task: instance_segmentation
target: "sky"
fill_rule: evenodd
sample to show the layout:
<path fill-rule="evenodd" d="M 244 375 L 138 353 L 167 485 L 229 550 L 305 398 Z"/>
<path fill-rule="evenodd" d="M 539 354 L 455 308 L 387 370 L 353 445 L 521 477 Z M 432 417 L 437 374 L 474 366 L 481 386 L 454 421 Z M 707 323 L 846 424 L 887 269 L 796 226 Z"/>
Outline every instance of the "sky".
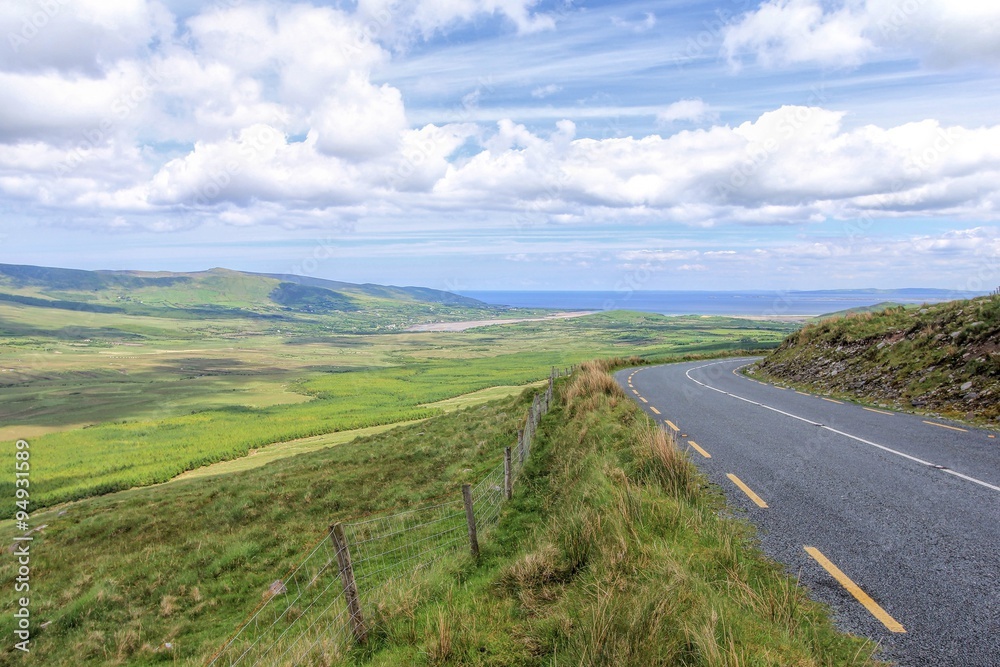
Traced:
<path fill-rule="evenodd" d="M 3 0 L 0 11 L 0 262 L 77 268 L 193 271 L 216 267 L 453 290 L 798 289 L 933 287 L 980 292 L 1000 284 L 1000 3 L 975 0 L 687 0 L 603 2 L 576 0 L 366 0 L 312 3 L 238 0 Z"/>

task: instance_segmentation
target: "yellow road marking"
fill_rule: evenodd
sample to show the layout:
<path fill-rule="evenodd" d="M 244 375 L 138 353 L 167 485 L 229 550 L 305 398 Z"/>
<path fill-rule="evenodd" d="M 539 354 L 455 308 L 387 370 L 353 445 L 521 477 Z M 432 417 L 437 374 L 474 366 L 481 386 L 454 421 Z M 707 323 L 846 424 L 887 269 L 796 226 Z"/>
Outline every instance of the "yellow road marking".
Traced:
<path fill-rule="evenodd" d="M 644 399 L 646 398 L 640 396 L 639 399 L 640 400 L 645 403 L 648 403 L 647 399 Z"/>
<path fill-rule="evenodd" d="M 815 547 L 805 546 L 805 551 L 812 557 L 867 609 L 870 613 L 892 632 L 897 633 L 906 633 L 904 627 L 890 615 L 834 564 L 830 561 Z"/>
<path fill-rule="evenodd" d="M 934 422 L 924 420 L 923 423 L 943 428 L 961 432 L 969 432 L 965 429 Z"/>
<path fill-rule="evenodd" d="M 659 415 L 661 414 L 656 407 L 652 406 L 650 406 L 650 410 L 655 414 Z"/>
<path fill-rule="evenodd" d="M 687 443 L 705 458 L 712 458 L 710 454 L 701 447 L 698 444 L 691 440 Z"/>
<path fill-rule="evenodd" d="M 632 390 L 634 394 L 638 396 L 639 394 L 640 393 L 636 390 L 634 389 Z"/>
<path fill-rule="evenodd" d="M 796 393 L 805 396 L 810 396 L 810 394 L 796 390 Z"/>
<path fill-rule="evenodd" d="M 735 484 L 757 505 L 762 508 L 766 508 L 769 506 L 755 493 L 741 480 L 735 475 L 730 473 L 726 476 Z"/>
<path fill-rule="evenodd" d="M 843 405 L 843 402 L 834 399 L 823 397 L 822 396 L 822 400 L 823 400 L 834 403 Z"/>
<path fill-rule="evenodd" d="M 680 430 L 674 423 L 669 420 L 665 420 L 665 422 L 669 427 L 675 431 L 679 432 Z"/>
<path fill-rule="evenodd" d="M 880 414 L 891 416 L 893 416 L 893 413 L 865 407 L 864 410 Z"/>

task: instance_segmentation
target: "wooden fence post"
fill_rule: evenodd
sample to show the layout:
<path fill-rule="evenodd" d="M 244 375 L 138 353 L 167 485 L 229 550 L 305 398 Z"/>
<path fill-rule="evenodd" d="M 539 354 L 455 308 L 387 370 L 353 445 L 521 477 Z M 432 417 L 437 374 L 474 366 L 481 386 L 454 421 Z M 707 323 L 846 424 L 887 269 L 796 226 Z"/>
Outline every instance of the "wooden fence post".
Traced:
<path fill-rule="evenodd" d="M 357 643 L 364 643 L 367 633 L 364 623 L 351 560 L 347 542 L 341 522 L 337 522 L 330 527 L 330 534 L 338 561 L 339 569 L 353 635 Z"/>
<path fill-rule="evenodd" d="M 518 429 L 518 450 L 519 464 L 523 464 L 524 458 L 524 449 L 525 429 Z"/>
<path fill-rule="evenodd" d="M 512 472 L 511 451 L 511 447 L 505 447 L 504 454 L 504 479 L 505 499 L 509 501 L 512 497 Z"/>
<path fill-rule="evenodd" d="M 471 485 L 465 482 L 462 488 L 463 497 L 468 525 L 468 532 L 472 556 L 477 559 L 479 558 L 479 549 L 474 512 Z"/>

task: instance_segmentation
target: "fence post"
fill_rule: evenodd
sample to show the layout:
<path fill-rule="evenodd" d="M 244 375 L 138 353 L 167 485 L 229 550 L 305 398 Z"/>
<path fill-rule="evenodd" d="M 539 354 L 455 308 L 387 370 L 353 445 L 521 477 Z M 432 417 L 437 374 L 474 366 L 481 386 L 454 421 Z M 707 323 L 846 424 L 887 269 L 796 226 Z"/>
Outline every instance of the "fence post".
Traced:
<path fill-rule="evenodd" d="M 347 541 L 341 523 L 337 522 L 330 527 L 330 534 L 338 561 L 339 569 L 353 635 L 357 643 L 365 642 L 367 632 L 364 623 Z"/>
<path fill-rule="evenodd" d="M 470 543 L 471 554 L 475 559 L 479 559 L 479 549 L 474 512 L 471 485 L 468 483 L 464 483 L 462 489 L 463 497 L 468 527 L 468 532 Z"/>
<path fill-rule="evenodd" d="M 512 497 L 512 481 L 511 447 L 505 447 L 504 454 L 504 479 L 505 499 L 509 501 Z"/>
<path fill-rule="evenodd" d="M 525 429 L 518 429 L 518 450 L 519 464 L 523 464 L 524 458 L 524 449 Z"/>

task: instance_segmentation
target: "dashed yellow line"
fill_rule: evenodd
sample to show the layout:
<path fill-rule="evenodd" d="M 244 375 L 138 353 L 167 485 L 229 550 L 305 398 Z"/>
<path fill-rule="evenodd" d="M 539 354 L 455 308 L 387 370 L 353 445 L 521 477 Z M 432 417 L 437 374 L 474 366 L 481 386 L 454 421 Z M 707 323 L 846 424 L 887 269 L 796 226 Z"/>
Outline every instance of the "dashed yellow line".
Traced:
<path fill-rule="evenodd" d="M 639 396 L 639 401 L 640 399 L 643 403 L 647 403 L 648 405 L 648 400 L 643 397 Z"/>
<path fill-rule="evenodd" d="M 796 393 L 805 396 L 811 396 L 811 394 L 810 394 L 796 390 Z"/>
<path fill-rule="evenodd" d="M 689 439 L 688 444 L 694 449 L 705 458 L 712 458 L 710 454 L 695 442 Z"/>
<path fill-rule="evenodd" d="M 822 398 L 822 400 L 838 404 L 843 405 L 843 402 L 833 399 L 824 397 L 820 397 Z"/>
<path fill-rule="evenodd" d="M 633 393 L 637 396 L 639 396 L 639 392 L 635 389 L 632 389 Z"/>
<path fill-rule="evenodd" d="M 877 619 L 889 630 L 894 633 L 906 633 L 905 628 L 890 615 L 834 564 L 830 561 L 815 547 L 805 546 L 805 551 L 813 558 L 829 573 Z"/>
<path fill-rule="evenodd" d="M 757 505 L 762 508 L 766 508 L 769 506 L 755 493 L 741 480 L 735 475 L 730 473 L 726 476 L 737 486 Z"/>
<path fill-rule="evenodd" d="M 880 414 L 891 416 L 893 416 L 893 413 L 885 411 L 865 407 L 864 410 Z"/>
<path fill-rule="evenodd" d="M 664 420 L 667 425 L 672 429 L 677 432 L 681 431 L 680 430 L 674 423 L 669 420 Z"/>
<path fill-rule="evenodd" d="M 650 409 L 654 414 L 659 415 L 661 414 L 657 408 L 653 406 L 650 406 Z"/>
<path fill-rule="evenodd" d="M 923 423 L 943 428 L 961 432 L 969 432 L 965 429 L 964 429 L 944 424 L 924 420 Z"/>

